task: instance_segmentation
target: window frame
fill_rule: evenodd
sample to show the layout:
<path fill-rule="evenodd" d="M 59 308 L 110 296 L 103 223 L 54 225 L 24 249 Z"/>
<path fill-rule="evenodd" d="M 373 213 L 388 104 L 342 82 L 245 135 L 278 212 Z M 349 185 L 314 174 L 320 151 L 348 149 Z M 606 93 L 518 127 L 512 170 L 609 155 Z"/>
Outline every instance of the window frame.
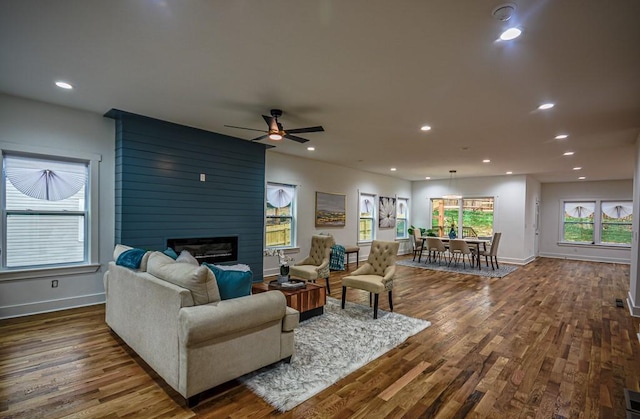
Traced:
<path fill-rule="evenodd" d="M 444 215 L 444 224 L 442 233 L 439 225 L 434 226 L 433 221 L 435 208 L 434 201 L 457 201 L 457 212 L 456 219 L 454 220 L 456 227 L 456 233 L 457 237 L 463 237 L 464 219 L 464 205 L 465 201 L 480 200 L 491 200 L 493 211 L 491 227 L 492 231 L 491 235 L 484 236 L 480 235 L 478 237 L 492 237 L 495 227 L 496 221 L 495 216 L 496 196 L 487 196 L 465 197 L 464 196 L 457 199 L 443 198 L 435 197 L 429 199 L 430 207 L 429 226 L 428 228 L 436 230 L 444 236 L 448 235 L 450 228 L 450 223 Z M 469 228 L 474 226 L 465 226 Z"/>
<path fill-rule="evenodd" d="M 99 250 L 100 213 L 99 209 L 100 199 L 99 193 L 100 165 L 103 156 L 98 154 L 59 149 L 55 148 L 25 145 L 12 143 L 0 142 L 0 166 L 4 165 L 3 159 L 5 154 L 23 155 L 28 157 L 87 162 L 88 166 L 88 176 L 85 199 L 87 210 L 85 246 L 87 256 L 84 263 L 66 264 L 46 267 L 36 266 L 8 269 L 0 267 L 0 281 L 8 281 L 47 277 L 56 277 L 97 272 L 100 267 Z M 0 250 L 4 250 L 6 237 L 4 220 L 0 224 L 0 234 L 3 238 Z M 3 182 L 0 182 L 0 208 L 4 210 L 5 206 L 4 198 L 5 194 Z"/>
<path fill-rule="evenodd" d="M 358 244 L 366 244 L 371 242 L 376 239 L 377 229 L 376 230 L 377 224 L 378 206 L 377 202 L 378 198 L 377 194 L 368 193 L 364 192 L 358 192 L 358 218 L 357 241 Z M 361 222 L 364 220 L 371 220 L 371 238 L 361 238 L 361 232 L 363 231 L 361 228 Z M 372 202 L 372 208 L 370 214 L 372 215 L 363 217 L 362 204 L 365 198 L 370 198 Z"/>
<path fill-rule="evenodd" d="M 293 249 L 297 247 L 297 209 L 298 189 L 298 185 L 272 181 L 267 181 L 265 188 L 265 218 L 264 239 L 265 249 Z M 271 216 L 267 214 L 267 208 L 268 200 L 266 192 L 271 185 L 277 187 L 279 186 L 293 189 L 293 196 L 291 202 L 290 215 L 282 216 L 283 215 L 275 216 Z M 284 219 L 282 218 L 290 219 L 290 245 L 278 246 L 269 246 L 267 243 L 267 227 L 269 219 Z"/>

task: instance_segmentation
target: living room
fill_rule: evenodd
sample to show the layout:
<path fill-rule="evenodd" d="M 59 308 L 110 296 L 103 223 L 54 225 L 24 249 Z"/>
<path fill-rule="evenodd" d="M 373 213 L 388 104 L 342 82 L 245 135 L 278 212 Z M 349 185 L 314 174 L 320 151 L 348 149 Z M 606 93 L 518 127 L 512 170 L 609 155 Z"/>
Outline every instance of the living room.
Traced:
<path fill-rule="evenodd" d="M 591 142 L 581 150 L 585 154 L 602 155 L 604 163 L 587 180 L 578 180 L 571 164 L 566 165 L 569 175 L 561 181 L 544 178 L 556 175 L 555 167 L 544 173 L 535 174 L 515 169 L 515 174 L 472 173 L 470 160 L 479 160 L 483 143 L 491 143 L 491 138 L 480 136 L 472 151 L 466 154 L 459 148 L 467 142 L 456 144 L 458 156 L 444 157 L 435 145 L 417 149 L 414 143 L 404 145 L 402 138 L 395 140 L 405 155 L 420 154 L 426 159 L 447 160 L 438 164 L 438 175 L 429 180 L 412 176 L 397 176 L 387 168 L 392 164 L 402 170 L 402 162 L 398 160 L 374 168 L 368 165 L 369 150 L 359 163 L 353 155 L 351 165 L 328 162 L 305 151 L 285 152 L 289 147 L 305 147 L 293 143 L 264 150 L 264 170 L 259 176 L 263 186 L 268 182 L 295 185 L 297 210 L 295 245 L 287 253 L 298 260 L 307 255 L 312 235 L 331 232 L 338 244 L 361 246 L 360 261 L 367 260 L 370 243 L 358 241 L 360 193 L 409 199 L 409 224 L 431 226 L 430 199 L 442 196 L 452 185 L 447 169 L 458 168 L 458 176 L 454 182 L 459 193 L 467 197 L 491 197 L 495 199 L 494 230 L 504 233 L 499 257 L 501 262 L 524 267 L 539 259 L 601 262 L 619 274 L 618 265 L 627 266 L 624 295 L 615 294 L 624 300 L 625 310 L 640 316 L 640 277 L 637 270 L 637 239 L 629 246 L 574 245 L 561 242 L 562 201 L 597 200 L 633 201 L 634 213 L 639 209 L 634 183 L 639 176 L 638 126 L 628 121 L 637 117 L 638 103 L 633 101 L 606 123 L 596 118 L 608 135 L 602 145 L 615 150 L 601 150 Z M 118 188 L 117 144 L 119 120 L 103 116 L 113 108 L 165 123 L 198 128 L 203 131 L 200 146 L 186 151 L 194 153 L 210 144 L 235 140 L 245 143 L 255 135 L 222 127 L 226 124 L 265 128 L 261 116 L 280 103 L 254 102 L 248 104 L 244 93 L 235 103 L 233 97 L 226 97 L 215 105 L 190 116 L 175 117 L 170 113 L 172 95 L 180 96 L 179 91 L 163 97 L 167 111 L 147 114 L 143 105 L 136 107 L 134 102 L 115 103 L 104 98 L 87 107 L 70 99 L 74 93 L 59 92 L 50 86 L 48 95 L 68 95 L 51 100 L 26 88 L 14 89 L 12 79 L 1 77 L 0 93 L 0 143 L 3 152 L 79 159 L 92 162 L 88 262 L 82 266 L 8 270 L 0 272 L 0 319 L 27 318 L 34 314 L 104 304 L 103 276 L 113 256 L 114 245 L 129 238 L 117 210 L 122 190 Z M 250 244 L 239 262 L 250 263 L 258 280 L 278 272 L 278 258 L 263 255 L 263 217 L 242 232 Z M 341 228 L 315 227 L 316 191 L 345 195 L 347 223 Z M 289 126 L 324 124 L 327 132 L 307 134 L 322 149 L 322 136 L 330 133 L 330 121 L 314 116 L 313 105 L 307 115 L 298 110 L 311 102 L 316 88 L 295 87 L 306 91 L 310 99 L 291 102 L 293 120 L 282 119 Z M 387 115 L 387 105 L 377 105 L 377 113 L 354 117 L 354 125 L 363 125 Z M 201 123 L 226 106 L 235 110 L 215 119 L 218 129 L 205 129 Z M 206 174 L 205 186 L 212 180 L 212 173 L 195 164 L 189 171 L 194 173 L 193 184 L 201 184 L 200 173 Z M 179 226 L 194 214 L 174 213 L 162 221 Z M 377 229 L 376 239 L 392 241 L 397 239 L 396 229 Z M 216 234 L 224 228 L 213 228 L 208 215 L 204 227 L 194 227 L 190 234 L 197 237 L 198 230 L 209 230 Z M 400 255 L 409 255 L 412 250 L 409 237 L 400 239 Z M 539 118 L 550 132 L 553 119 L 531 110 L 531 118 Z M 164 231 L 151 246 L 159 251 L 171 236 Z M 158 178 L 156 187 L 167 187 L 180 176 Z M 339 291 L 339 273 L 332 273 L 333 296 Z M 487 2 L 473 10 L 485 8 L 488 21 L 494 4 Z M 583 114 L 568 116 L 563 125 L 589 116 Z M 384 123 L 398 125 L 403 116 L 395 114 Z M 637 92 L 637 80 L 628 85 L 629 96 Z M 586 142 L 596 135 L 585 128 L 582 132 Z M 402 102 L 399 98 L 389 94 L 382 102 Z M 364 78 L 371 63 L 365 59 L 366 64 L 359 68 Z M 631 61 L 626 68 L 632 74 L 637 67 L 637 61 Z M 637 347 L 636 330 L 629 331 L 634 342 L 628 344 Z M 352 128 L 343 135 L 360 136 L 356 128 Z M 265 189 L 253 198 L 264 203 Z M 342 95 L 346 108 L 352 107 L 349 97 Z M 25 77 L 29 85 L 42 76 Z M 358 100 L 371 101 L 379 98 L 365 95 Z M 181 148 L 181 138 L 174 138 L 176 150 Z M 575 84 L 574 90 L 585 91 L 584 84 Z M 224 68 L 219 73 L 232 74 L 233 68 Z M 629 29 L 630 39 L 638 39 L 636 32 Z M 404 304 L 400 298 L 396 310 L 401 312 Z M 533 121 L 521 119 L 522 124 L 530 127 Z M 608 168 L 611 174 L 609 178 L 600 177 Z M 548 153 L 547 160 L 562 159 Z M 262 215 L 264 205 L 253 208 Z M 273 73 L 266 67 L 264 79 Z M 546 166 L 547 162 L 539 160 L 535 165 Z M 17 60 L 26 69 L 28 61 Z M 82 62 L 74 61 L 77 68 L 83 68 Z M 222 224 L 234 221 L 221 217 Z M 263 147 L 260 141 L 249 145 Z M 629 175 L 618 176 L 620 169 Z M 57 77 L 61 70 L 50 71 Z M 406 295 L 406 302 L 415 300 Z M 425 166 L 437 164 L 430 160 Z"/>

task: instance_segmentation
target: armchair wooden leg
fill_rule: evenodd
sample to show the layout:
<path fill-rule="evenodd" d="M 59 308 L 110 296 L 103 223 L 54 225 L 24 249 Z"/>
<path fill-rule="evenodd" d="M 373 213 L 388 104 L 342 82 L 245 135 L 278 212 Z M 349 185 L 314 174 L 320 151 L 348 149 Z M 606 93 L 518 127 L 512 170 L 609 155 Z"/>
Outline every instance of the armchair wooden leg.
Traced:
<path fill-rule="evenodd" d="M 378 312 L 379 294 L 376 293 L 374 299 L 374 319 L 377 319 Z"/>
<path fill-rule="evenodd" d="M 369 293 L 369 302 L 371 308 L 372 305 L 372 293 Z"/>
<path fill-rule="evenodd" d="M 327 290 L 327 295 L 330 295 L 331 294 L 330 285 L 329 277 L 327 277 L 326 279 L 325 277 Z"/>
<path fill-rule="evenodd" d="M 344 309 L 345 307 L 346 294 L 346 290 L 347 290 L 345 286 L 343 286 L 342 289 L 342 301 L 341 308 Z"/>
<path fill-rule="evenodd" d="M 392 313 L 393 311 L 393 303 L 392 294 L 392 290 L 389 290 L 388 295 L 390 310 Z"/>

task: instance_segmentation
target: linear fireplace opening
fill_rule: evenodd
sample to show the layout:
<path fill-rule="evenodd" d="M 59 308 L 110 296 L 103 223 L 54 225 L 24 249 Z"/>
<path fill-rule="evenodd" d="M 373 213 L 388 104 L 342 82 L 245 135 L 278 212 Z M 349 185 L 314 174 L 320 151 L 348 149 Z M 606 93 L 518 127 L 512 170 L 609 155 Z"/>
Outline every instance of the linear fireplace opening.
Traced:
<path fill-rule="evenodd" d="M 177 238 L 167 239 L 167 247 L 173 248 L 178 254 L 183 250 L 187 250 L 201 263 L 205 262 L 210 263 L 226 262 L 238 260 L 238 236 L 227 236 L 225 237 L 189 238 Z"/>

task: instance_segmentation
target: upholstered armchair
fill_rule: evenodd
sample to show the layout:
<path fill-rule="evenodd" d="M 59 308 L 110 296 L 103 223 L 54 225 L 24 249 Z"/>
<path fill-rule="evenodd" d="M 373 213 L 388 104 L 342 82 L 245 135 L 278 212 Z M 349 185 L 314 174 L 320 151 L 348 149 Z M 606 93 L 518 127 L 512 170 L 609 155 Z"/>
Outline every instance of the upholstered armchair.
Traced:
<path fill-rule="evenodd" d="M 312 238 L 309 256 L 290 267 L 290 275 L 295 277 L 304 279 L 308 281 L 314 282 L 318 279 L 323 278 L 326 280 L 327 294 L 330 294 L 330 285 L 329 281 L 330 271 L 329 265 L 330 261 L 331 248 L 335 243 L 333 236 L 315 235 Z"/>
<path fill-rule="evenodd" d="M 342 279 L 342 307 L 344 310 L 345 304 L 347 287 L 364 290 L 369 292 L 369 300 L 371 306 L 371 297 L 374 296 L 373 318 L 377 319 L 378 310 L 379 294 L 384 292 L 388 292 L 389 306 L 391 311 L 393 311 L 393 302 L 392 297 L 393 281 L 396 269 L 396 262 L 399 246 L 399 242 L 380 241 L 373 240 L 367 262 L 347 276 Z"/>

